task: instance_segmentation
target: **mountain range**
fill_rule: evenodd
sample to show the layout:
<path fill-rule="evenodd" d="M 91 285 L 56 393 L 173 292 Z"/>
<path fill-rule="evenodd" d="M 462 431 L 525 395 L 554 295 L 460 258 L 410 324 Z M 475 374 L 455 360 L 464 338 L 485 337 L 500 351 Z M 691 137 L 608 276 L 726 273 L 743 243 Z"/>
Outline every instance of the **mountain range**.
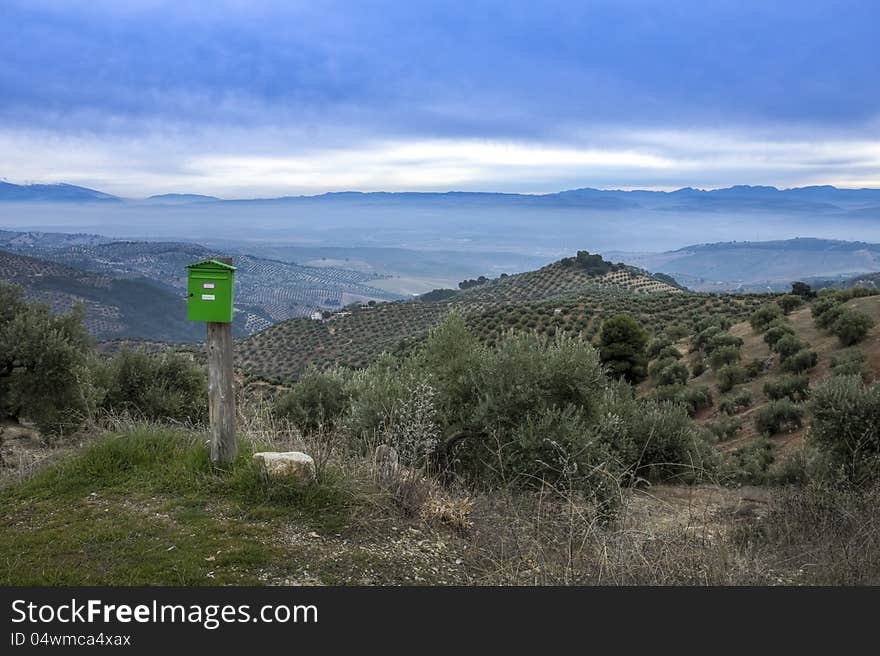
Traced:
<path fill-rule="evenodd" d="M 786 188 L 758 185 L 741 185 L 707 190 L 687 187 L 671 191 L 631 190 L 607 190 L 588 187 L 543 194 L 530 194 L 456 191 L 440 192 L 360 192 L 354 191 L 330 192 L 322 194 L 243 199 L 224 199 L 213 196 L 187 193 L 171 193 L 156 195 L 143 199 L 128 199 L 88 188 L 64 183 L 19 185 L 0 181 L 0 201 L 29 202 L 116 202 L 162 204 L 213 203 L 272 203 L 357 202 L 394 203 L 451 201 L 456 203 L 491 204 L 551 205 L 611 209 L 625 209 L 637 207 L 680 209 L 691 207 L 723 209 L 734 206 L 759 210 L 788 209 L 833 211 L 843 205 L 857 204 L 874 209 L 880 208 L 880 189 L 863 188 L 859 189 L 839 188 L 829 185 Z"/>

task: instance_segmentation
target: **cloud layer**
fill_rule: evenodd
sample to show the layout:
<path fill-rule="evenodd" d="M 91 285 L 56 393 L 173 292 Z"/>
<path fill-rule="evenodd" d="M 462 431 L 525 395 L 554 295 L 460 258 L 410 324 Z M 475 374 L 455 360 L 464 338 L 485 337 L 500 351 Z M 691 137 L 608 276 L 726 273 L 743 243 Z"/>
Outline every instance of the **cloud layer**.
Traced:
<path fill-rule="evenodd" d="M 581 186 L 660 188 L 741 184 L 880 186 L 880 49 L 874 44 L 880 9 L 874 2 L 539 2 L 230 2 L 83 2 L 13 1 L 5 3 L 0 29 L 0 175 L 12 180 L 71 181 L 131 196 L 186 190 L 231 197 L 319 192 L 334 189 L 478 189 L 536 192 Z"/>

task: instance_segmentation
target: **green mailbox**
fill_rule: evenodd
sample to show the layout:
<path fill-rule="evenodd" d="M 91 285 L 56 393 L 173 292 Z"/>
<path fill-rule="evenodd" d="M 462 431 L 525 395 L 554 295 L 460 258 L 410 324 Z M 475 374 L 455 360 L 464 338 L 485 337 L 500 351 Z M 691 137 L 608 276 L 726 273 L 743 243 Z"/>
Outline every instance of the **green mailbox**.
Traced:
<path fill-rule="evenodd" d="M 231 323 L 233 319 L 233 296 L 234 274 L 236 267 L 217 260 L 210 259 L 194 264 L 188 265 L 188 283 L 187 320 L 223 323 Z"/>

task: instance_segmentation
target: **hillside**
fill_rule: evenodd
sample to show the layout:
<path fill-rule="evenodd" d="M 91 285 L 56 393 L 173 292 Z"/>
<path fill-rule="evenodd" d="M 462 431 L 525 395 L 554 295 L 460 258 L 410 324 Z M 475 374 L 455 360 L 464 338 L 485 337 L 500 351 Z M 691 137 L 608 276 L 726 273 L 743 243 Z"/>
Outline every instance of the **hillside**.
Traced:
<path fill-rule="evenodd" d="M 827 279 L 840 281 L 856 274 L 880 271 L 880 244 L 861 242 L 806 238 L 788 240 L 729 242 L 695 245 L 660 253 L 643 253 L 609 252 L 605 256 L 653 271 L 669 274 L 682 284 L 699 291 L 725 292 L 730 291 L 785 291 L 793 281 Z"/>
<path fill-rule="evenodd" d="M 688 379 L 687 388 L 693 392 L 706 387 L 712 398 L 711 406 L 697 411 L 696 419 L 705 426 L 740 425 L 733 435 L 724 436 L 718 447 L 726 451 L 754 447 L 761 436 L 755 422 L 772 401 L 765 386 L 791 379 L 795 375 L 785 369 L 781 356 L 770 348 L 762 332 L 757 331 L 746 321 L 732 324 L 727 333 L 742 340 L 740 361 L 743 365 L 754 362 L 761 364 L 756 375 L 735 384 L 731 389 L 722 391 L 719 374 L 694 347 L 694 337 L 683 338 L 676 344 L 691 371 L 698 370 L 698 362 L 704 361 L 705 371 Z M 854 371 L 861 370 L 866 381 L 880 380 L 880 295 L 855 298 L 846 302 L 844 306 L 863 313 L 872 319 L 874 324 L 858 344 L 846 346 L 830 330 L 817 327 L 810 304 L 793 311 L 785 319 L 785 323 L 801 343 L 817 355 L 816 364 L 803 373 L 810 388 L 794 397 L 799 403 L 822 381 L 831 375 L 834 362 L 849 362 Z M 769 443 L 773 448 L 773 458 L 777 459 L 803 443 L 810 419 L 807 414 L 799 427 L 784 428 L 770 435 Z M 648 397 L 656 393 L 656 383 L 650 380 L 640 385 L 640 393 Z M 742 403 L 736 402 L 736 398 L 744 398 Z"/>
<path fill-rule="evenodd" d="M 733 317 L 743 318 L 762 301 L 758 298 L 746 295 L 720 298 L 686 292 L 632 269 L 621 269 L 595 275 L 576 267 L 557 262 L 535 271 L 502 277 L 468 289 L 426 295 L 426 299 L 371 305 L 350 306 L 322 321 L 295 319 L 281 323 L 238 343 L 238 362 L 247 373 L 270 379 L 288 380 L 297 377 L 310 363 L 321 367 L 333 365 L 364 366 L 383 351 L 394 351 L 420 339 L 450 311 L 460 312 L 483 339 L 490 341 L 505 329 L 521 329 L 545 332 L 566 331 L 594 336 L 602 319 L 619 312 L 629 312 L 656 331 L 674 323 L 688 323 L 692 313 L 706 309 Z"/>
<path fill-rule="evenodd" d="M 236 308 L 238 312 L 236 327 L 239 334 L 249 334 L 291 317 L 307 316 L 316 310 L 338 308 L 348 303 L 399 299 L 400 295 L 370 286 L 369 281 L 384 278 L 381 274 L 360 272 L 336 267 L 310 267 L 242 254 L 235 254 L 235 262 L 238 269 L 236 277 Z M 1 247 L 30 256 L 119 279 L 147 279 L 176 294 L 185 291 L 186 265 L 217 255 L 214 251 L 198 244 L 179 242 L 144 242 L 112 241 L 92 235 L 67 235 L 52 233 L 1 231 L 0 238 Z M 158 333 L 146 337 L 160 339 Z"/>
<path fill-rule="evenodd" d="M 182 295 L 144 278 L 121 278 L 99 273 L 85 271 L 54 262 L 0 251 L 0 279 L 23 286 L 27 297 L 47 304 L 56 312 L 68 311 L 76 302 L 84 304 L 86 312 L 86 326 L 97 339 L 129 338 L 150 338 L 171 341 L 192 341 L 202 338 L 203 327 L 185 321 L 185 304 Z"/>

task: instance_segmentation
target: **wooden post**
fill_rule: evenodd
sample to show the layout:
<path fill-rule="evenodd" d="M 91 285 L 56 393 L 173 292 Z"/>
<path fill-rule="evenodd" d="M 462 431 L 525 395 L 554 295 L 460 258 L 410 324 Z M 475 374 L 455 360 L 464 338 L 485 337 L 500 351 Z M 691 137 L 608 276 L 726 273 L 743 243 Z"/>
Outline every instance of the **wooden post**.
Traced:
<path fill-rule="evenodd" d="M 207 322 L 207 341 L 209 413 L 211 432 L 211 460 L 216 465 L 229 464 L 235 459 L 238 449 L 235 429 L 236 419 L 233 372 L 233 340 L 231 323 Z M 216 258 L 225 263 L 232 264 L 232 258 Z"/>

